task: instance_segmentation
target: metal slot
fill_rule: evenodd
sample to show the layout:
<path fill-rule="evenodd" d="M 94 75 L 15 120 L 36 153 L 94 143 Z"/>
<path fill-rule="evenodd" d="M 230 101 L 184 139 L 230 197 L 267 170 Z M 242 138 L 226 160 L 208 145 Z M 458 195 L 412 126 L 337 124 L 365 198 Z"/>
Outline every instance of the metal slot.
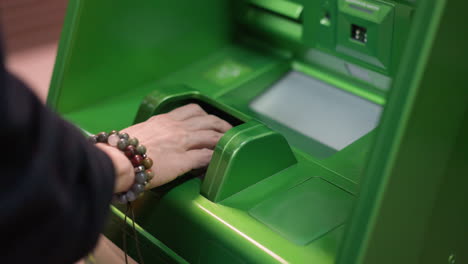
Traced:
<path fill-rule="evenodd" d="M 277 1 L 263 0 L 249 0 L 250 7 L 256 8 L 269 13 L 280 16 L 293 21 L 301 23 L 303 10 L 303 6 L 289 1 L 285 1 L 281 0 Z"/>

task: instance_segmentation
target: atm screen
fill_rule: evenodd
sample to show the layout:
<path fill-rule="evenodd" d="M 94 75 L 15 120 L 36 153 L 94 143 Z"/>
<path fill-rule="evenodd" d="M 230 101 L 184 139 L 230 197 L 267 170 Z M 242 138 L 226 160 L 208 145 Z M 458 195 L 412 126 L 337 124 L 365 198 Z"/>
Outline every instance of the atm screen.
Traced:
<path fill-rule="evenodd" d="M 259 117 L 262 121 L 275 128 L 282 127 L 282 132 L 287 128 L 301 134 L 306 137 L 326 146 L 334 152 L 339 151 L 371 131 L 377 126 L 382 109 L 382 107 L 345 91 L 296 71 L 291 71 L 267 90 L 251 102 L 250 107 Z M 288 137 L 288 133 L 284 133 L 289 142 L 295 146 L 294 138 Z M 305 152 L 314 152 L 312 148 Z"/>

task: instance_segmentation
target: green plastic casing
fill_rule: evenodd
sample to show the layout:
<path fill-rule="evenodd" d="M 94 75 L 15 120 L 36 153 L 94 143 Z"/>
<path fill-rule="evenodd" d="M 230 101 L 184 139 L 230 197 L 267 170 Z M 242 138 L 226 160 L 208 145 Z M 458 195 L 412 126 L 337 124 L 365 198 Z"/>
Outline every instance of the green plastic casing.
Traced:
<path fill-rule="evenodd" d="M 104 234 L 122 248 L 122 231 L 127 235 L 127 251 L 137 260 L 136 245 L 140 248 L 146 263 L 464 263 L 468 263 L 468 211 L 465 190 L 468 183 L 468 91 L 466 83 L 468 36 L 463 30 L 466 3 L 462 1 L 430 0 L 422 1 L 398 0 L 290 0 L 195 1 L 185 0 L 161 1 L 113 1 L 70 0 L 47 103 L 61 115 L 85 131 L 93 133 L 123 128 L 189 103 L 197 103 L 209 113 L 225 119 L 233 125 L 215 147 L 212 161 L 206 170 L 193 171 L 168 184 L 149 191 L 134 203 L 135 217 L 123 224 L 125 208 L 111 205 L 111 217 Z M 251 103 L 292 70 L 329 85 L 333 89 L 365 100 L 384 109 L 378 126 L 341 150 L 331 151 L 291 128 L 261 116 L 251 109 Z M 366 42 L 354 39 L 356 27 L 367 32 Z M 308 112 L 297 112 L 307 122 Z M 137 243 L 131 229 L 136 225 Z"/>

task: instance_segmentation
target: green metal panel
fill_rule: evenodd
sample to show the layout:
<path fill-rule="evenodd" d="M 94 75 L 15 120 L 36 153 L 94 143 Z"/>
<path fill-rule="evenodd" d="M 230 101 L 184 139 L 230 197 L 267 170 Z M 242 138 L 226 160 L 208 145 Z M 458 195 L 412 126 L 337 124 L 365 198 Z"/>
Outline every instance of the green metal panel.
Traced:
<path fill-rule="evenodd" d="M 362 189 L 361 196 L 353 217 L 340 258 L 341 263 L 468 263 L 468 216 L 466 192 L 468 169 L 467 127 L 468 105 L 468 94 L 465 77 L 467 73 L 466 63 L 468 56 L 466 49 L 468 38 L 466 34 L 460 34 L 457 25 L 463 21 L 464 11 L 468 6 L 464 1 L 421 1 L 417 11 L 407 49 L 382 121 L 381 127 Z"/>
<path fill-rule="evenodd" d="M 312 178 L 301 184 L 292 188 L 285 192 L 275 195 L 257 205 L 248 212 L 257 219 L 295 243 L 301 245 L 306 245 L 312 241 L 316 240 L 328 232 L 344 224 L 348 216 L 354 200 L 352 195 L 342 192 L 338 188 L 319 178 Z M 331 207 L 336 209 L 336 212 L 332 210 L 326 210 Z"/>
<path fill-rule="evenodd" d="M 393 21 L 394 13 L 391 5 L 378 2 L 345 0 L 340 0 L 338 4 L 338 23 L 336 32 L 337 36 L 337 43 L 336 50 L 339 52 L 385 69 L 388 68 L 391 56 L 393 25 Z M 359 39 L 354 39 L 359 35 Z"/>
<path fill-rule="evenodd" d="M 217 145 L 211 162 L 200 192 L 213 202 L 219 202 L 240 191 L 295 164 L 296 160 L 287 142 L 282 135 L 255 121 L 254 121 L 235 127 L 225 134 Z M 254 166 L 256 169 L 256 173 L 252 175 L 251 170 Z M 251 175 L 246 178 L 245 175 Z"/>
<path fill-rule="evenodd" d="M 124 243 L 122 233 L 125 233 L 131 243 L 127 243 L 126 249 L 129 255 L 138 256 L 137 253 L 138 247 L 144 259 L 149 259 L 153 262 L 160 263 L 189 263 L 159 240 L 150 234 L 145 232 L 137 223 L 134 230 L 131 218 L 127 218 L 125 223 L 125 215 L 115 207 L 111 206 L 111 211 L 114 215 L 114 216 L 106 227 L 104 234 L 120 247 L 124 249 Z M 137 245 L 136 241 L 140 242 Z"/>
<path fill-rule="evenodd" d="M 98 103 L 107 98 L 131 92 L 134 88 L 163 77 L 188 63 L 208 54 L 212 49 L 221 47 L 229 41 L 230 34 L 229 13 L 229 3 L 225 1 L 208 0 L 204 1 L 205 8 L 201 8 L 196 1 L 177 0 L 168 2 L 164 1 L 143 1 L 137 4 L 131 2 L 106 0 L 102 1 L 71 0 L 69 6 L 59 53 L 60 59 L 52 81 L 49 101 L 62 113 L 70 112 L 91 103 Z"/>

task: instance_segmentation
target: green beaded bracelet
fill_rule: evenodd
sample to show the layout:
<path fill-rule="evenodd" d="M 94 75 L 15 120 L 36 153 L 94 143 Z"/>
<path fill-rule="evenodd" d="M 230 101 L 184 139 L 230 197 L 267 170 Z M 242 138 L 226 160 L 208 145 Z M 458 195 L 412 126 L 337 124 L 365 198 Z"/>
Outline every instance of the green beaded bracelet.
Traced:
<path fill-rule="evenodd" d="M 120 133 L 114 130 L 109 133 L 101 132 L 95 135 L 91 135 L 88 139 L 92 144 L 100 143 L 104 143 L 117 148 L 122 151 L 131 162 L 134 168 L 135 176 L 135 180 L 131 188 L 127 192 L 114 194 L 113 201 L 123 204 L 136 200 L 144 191 L 147 184 L 154 177 L 154 173 L 151 169 L 153 162 L 151 158 L 147 157 L 146 152 L 146 147 L 140 144 L 139 143 L 138 139 L 129 137 L 128 133 Z"/>

